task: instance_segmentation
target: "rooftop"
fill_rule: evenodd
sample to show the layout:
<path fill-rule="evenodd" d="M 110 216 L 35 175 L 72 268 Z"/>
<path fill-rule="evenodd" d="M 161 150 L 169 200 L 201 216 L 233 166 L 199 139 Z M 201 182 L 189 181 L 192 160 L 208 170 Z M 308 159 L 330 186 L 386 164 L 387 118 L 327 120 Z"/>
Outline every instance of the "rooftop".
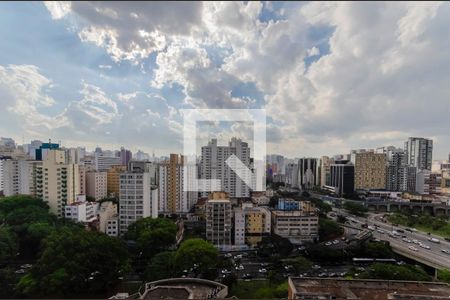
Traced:
<path fill-rule="evenodd" d="M 342 300 L 346 299 L 359 300 L 380 300 L 403 299 L 415 300 L 438 299 L 449 299 L 450 295 L 450 285 L 445 283 L 427 282 L 405 281 L 373 280 L 359 280 L 308 278 L 302 278 L 290 277 L 288 282 L 290 293 L 290 299 L 331 299 Z"/>

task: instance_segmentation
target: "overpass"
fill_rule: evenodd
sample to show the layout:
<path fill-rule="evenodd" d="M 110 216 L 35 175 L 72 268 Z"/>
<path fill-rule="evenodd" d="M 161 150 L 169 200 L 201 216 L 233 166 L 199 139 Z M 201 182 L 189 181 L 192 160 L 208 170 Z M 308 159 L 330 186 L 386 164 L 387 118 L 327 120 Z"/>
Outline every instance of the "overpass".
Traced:
<path fill-rule="evenodd" d="M 364 202 L 369 211 L 390 212 L 401 212 L 426 213 L 437 216 L 441 215 L 445 215 L 450 216 L 450 206 L 444 204 L 438 203 L 431 203 L 409 202 L 387 201 L 382 201 L 378 202 Z"/>

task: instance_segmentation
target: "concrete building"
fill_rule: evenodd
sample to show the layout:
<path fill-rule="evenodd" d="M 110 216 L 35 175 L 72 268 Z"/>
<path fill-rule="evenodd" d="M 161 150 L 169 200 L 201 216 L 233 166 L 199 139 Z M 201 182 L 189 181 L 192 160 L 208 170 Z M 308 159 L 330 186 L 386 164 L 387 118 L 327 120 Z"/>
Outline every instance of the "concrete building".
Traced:
<path fill-rule="evenodd" d="M 322 156 L 320 160 L 320 187 L 322 188 L 330 184 L 330 177 L 331 169 L 331 165 L 333 162 L 333 160 L 327 156 Z"/>
<path fill-rule="evenodd" d="M 270 200 L 270 199 L 266 194 L 265 192 L 252 192 L 251 195 L 251 201 L 257 206 L 266 206 L 269 204 Z"/>
<path fill-rule="evenodd" d="M 107 172 L 107 181 L 106 179 L 107 185 L 107 192 L 108 196 L 115 197 L 119 197 L 120 185 L 120 174 L 126 171 L 127 171 L 127 166 L 117 165 L 116 166 L 112 166 Z"/>
<path fill-rule="evenodd" d="M 300 182 L 299 183 L 299 187 L 303 190 L 310 190 L 314 187 L 319 186 L 320 177 L 318 159 L 314 158 L 301 158 L 298 162 L 298 167 L 299 173 L 298 177 Z"/>
<path fill-rule="evenodd" d="M 64 213 L 64 207 L 75 202 L 77 197 L 80 193 L 79 172 L 79 168 L 77 164 L 70 164 L 66 163 L 65 151 L 52 149 L 46 152 L 46 154 L 42 164 L 36 166 L 36 196 L 47 202 L 50 208 L 50 211 L 60 217 L 62 217 Z"/>
<path fill-rule="evenodd" d="M 398 300 L 402 299 L 407 300 L 444 299 L 448 299 L 450 292 L 450 287 L 447 283 L 431 282 L 403 281 L 355 279 L 315 278 L 288 277 L 288 299 L 329 300 L 333 299 L 338 300 Z"/>
<path fill-rule="evenodd" d="M 208 241 L 209 241 L 219 248 L 219 249 L 225 246 L 231 245 L 232 221 L 231 223 L 232 216 L 232 212 L 231 203 L 227 194 L 223 192 L 214 192 L 209 195 L 209 198 L 205 205 L 206 229 L 206 236 Z"/>
<path fill-rule="evenodd" d="M 86 195 L 80 195 L 76 197 L 75 202 L 65 206 L 65 218 L 77 222 L 86 224 L 91 223 L 97 220 L 97 214 L 99 206 L 99 203 L 93 202 L 87 202 L 85 196 Z"/>
<path fill-rule="evenodd" d="M 417 137 L 410 137 L 405 143 L 405 151 L 407 158 L 407 163 L 408 165 L 416 167 L 417 171 L 422 170 L 430 170 L 431 172 L 432 166 L 432 161 L 433 141 L 430 139 L 421 138 Z"/>
<path fill-rule="evenodd" d="M 355 190 L 386 189 L 386 155 L 383 153 L 376 153 L 372 151 L 366 151 L 364 152 L 356 152 L 351 154 L 354 155 L 355 185 Z"/>
<path fill-rule="evenodd" d="M 107 191 L 107 172 L 103 172 L 91 171 L 86 173 L 86 195 L 93 198 L 97 201 L 105 198 L 108 196 Z"/>
<path fill-rule="evenodd" d="M 120 157 L 110 156 L 105 156 L 96 154 L 95 157 L 95 169 L 98 171 L 105 171 L 109 170 L 112 166 L 119 165 L 121 165 L 121 159 Z"/>
<path fill-rule="evenodd" d="M 0 176 L 1 184 L 0 191 L 3 191 L 3 196 L 10 196 L 20 194 L 28 195 L 32 195 L 35 193 L 34 188 L 34 167 L 35 161 L 30 160 L 18 159 L 0 159 L 0 170 L 1 174 Z"/>
<path fill-rule="evenodd" d="M 86 195 L 86 173 L 87 169 L 86 166 L 82 165 L 78 165 L 79 173 L 80 192 L 80 194 L 85 195 Z"/>
<path fill-rule="evenodd" d="M 145 172 L 150 174 L 151 182 L 152 185 L 158 185 L 159 181 L 158 165 L 157 163 L 146 161 L 139 161 L 133 160 L 128 163 L 128 167 L 127 170 L 131 172 Z"/>
<path fill-rule="evenodd" d="M 120 293 L 108 299 L 140 299 L 144 300 L 159 299 L 225 299 L 228 294 L 228 289 L 226 285 L 208 280 L 196 278 L 170 278 L 146 283 L 143 287 L 139 289 L 139 292 L 133 295 L 129 295 L 128 293 Z"/>
<path fill-rule="evenodd" d="M 301 244 L 305 242 L 311 242 L 318 239 L 318 225 L 319 219 L 316 210 L 312 204 L 304 203 L 306 204 L 302 205 L 300 210 L 272 210 L 272 231 L 273 233 L 289 239 L 294 244 Z"/>
<path fill-rule="evenodd" d="M 190 211 L 197 201 L 198 197 L 198 192 L 189 191 L 185 191 L 184 181 L 190 179 L 186 177 L 184 163 L 184 156 L 175 154 L 170 154 L 170 160 L 159 165 L 159 211 L 165 213 L 186 213 Z"/>
<path fill-rule="evenodd" d="M 242 198 L 250 196 L 250 189 L 240 177 L 236 175 L 234 171 L 226 164 L 226 161 L 230 156 L 235 155 L 247 168 L 251 168 L 250 159 L 250 148 L 248 147 L 248 143 L 233 137 L 227 146 L 218 146 L 217 139 L 212 139 L 207 146 L 203 146 L 201 150 L 200 171 L 200 179 L 214 179 L 219 180 L 223 191 L 229 194 L 231 198 Z M 252 178 L 246 178 L 250 181 Z M 206 196 L 207 192 L 202 195 Z"/>
<path fill-rule="evenodd" d="M 285 181 L 286 186 L 293 188 L 299 188 L 299 167 L 297 163 L 296 163 L 291 162 L 286 165 L 286 171 L 285 169 L 286 174 Z"/>
<path fill-rule="evenodd" d="M 411 192 L 415 192 L 416 168 L 407 164 L 407 158 L 406 154 L 403 149 L 396 148 L 392 146 L 383 148 L 383 152 L 386 156 L 387 161 L 386 170 L 386 188 L 388 191 Z"/>
<path fill-rule="evenodd" d="M 255 246 L 262 240 L 263 236 L 268 236 L 271 232 L 271 214 L 267 207 L 255 207 L 250 203 L 243 203 L 241 208 L 234 208 L 234 245 L 244 245 Z"/>
<path fill-rule="evenodd" d="M 59 149 L 59 144 L 57 144 L 49 142 L 50 143 L 42 143 L 38 149 L 36 149 L 35 156 L 36 160 L 43 161 L 46 159 L 47 153 L 51 150 Z"/>
<path fill-rule="evenodd" d="M 416 192 L 420 194 L 426 194 L 424 195 L 435 194 L 441 194 L 442 190 L 441 191 L 442 179 L 442 173 L 435 173 L 428 170 L 420 170 L 416 175 Z"/>
<path fill-rule="evenodd" d="M 117 205 L 110 201 L 105 201 L 100 204 L 98 212 L 99 228 L 100 231 L 105 233 L 110 236 L 118 236 L 119 229 L 118 214 Z"/>
<path fill-rule="evenodd" d="M 324 186 L 324 188 L 329 190 L 340 196 L 353 194 L 354 190 L 354 165 L 347 161 L 342 160 L 330 165 L 330 180 L 329 185 Z"/>
<path fill-rule="evenodd" d="M 120 234 L 126 233 L 129 225 L 134 222 L 142 218 L 149 217 L 156 218 L 158 215 L 158 189 L 154 186 L 151 185 L 151 177 L 149 173 L 145 172 L 125 172 L 120 174 L 119 210 L 119 229 Z"/>
<path fill-rule="evenodd" d="M 131 161 L 132 157 L 132 153 L 131 151 L 126 149 L 123 147 L 121 147 L 120 154 L 121 165 L 127 166 L 130 161 Z"/>

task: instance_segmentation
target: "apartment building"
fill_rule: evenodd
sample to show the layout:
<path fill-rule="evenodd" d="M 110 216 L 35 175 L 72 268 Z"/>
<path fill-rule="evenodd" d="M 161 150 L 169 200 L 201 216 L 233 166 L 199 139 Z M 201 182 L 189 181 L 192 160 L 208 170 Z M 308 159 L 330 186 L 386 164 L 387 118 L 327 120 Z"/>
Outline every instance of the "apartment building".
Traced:
<path fill-rule="evenodd" d="M 93 198 L 98 201 L 99 200 L 106 198 L 108 196 L 107 191 L 107 172 L 90 171 L 86 173 L 86 195 Z"/>
<path fill-rule="evenodd" d="M 112 156 L 106 156 L 102 154 L 96 154 L 94 158 L 95 165 L 95 169 L 98 171 L 107 171 L 113 166 L 117 165 L 121 165 L 121 159 L 120 157 Z"/>
<path fill-rule="evenodd" d="M 60 217 L 64 216 L 64 207 L 73 203 L 76 202 L 76 198 L 80 193 L 79 172 L 79 168 L 77 164 L 72 164 L 66 163 L 65 151 L 56 149 L 52 149 L 46 152 L 45 158 L 40 165 L 36 165 L 35 181 L 36 183 L 36 196 L 47 202 L 50 208 L 50 211 Z"/>
<path fill-rule="evenodd" d="M 0 159 L 1 184 L 0 191 L 3 190 L 3 196 L 10 196 L 19 194 L 32 195 L 35 193 L 34 188 L 34 173 L 35 161 L 22 159 Z"/>
<path fill-rule="evenodd" d="M 362 152 L 356 152 L 352 153 L 352 162 L 354 158 L 355 182 L 355 190 L 386 189 L 386 154 L 382 153 L 376 153 L 372 151 L 364 151 Z"/>
<path fill-rule="evenodd" d="M 188 169 L 197 166 L 191 166 L 185 165 L 185 156 L 174 154 L 170 154 L 170 157 L 168 161 L 159 164 L 159 211 L 163 213 L 188 213 L 198 200 L 198 192 L 192 191 L 185 191 L 185 185 L 190 178 L 185 176 L 189 176 Z"/>
<path fill-rule="evenodd" d="M 107 178 L 106 183 L 107 181 L 107 192 L 108 196 L 117 197 L 119 196 L 120 186 L 120 174 L 126 171 L 128 167 L 120 165 L 115 165 L 117 166 L 111 166 L 111 167 L 107 172 Z"/>
<path fill-rule="evenodd" d="M 206 237 L 208 241 L 209 241 L 219 248 L 226 246 L 231 245 L 232 220 L 232 210 L 231 203 L 227 194 L 223 192 L 214 192 L 209 195 L 209 199 L 205 204 L 206 228 Z"/>
<path fill-rule="evenodd" d="M 327 156 L 322 156 L 320 160 L 320 187 L 322 187 L 322 188 L 329 184 L 330 181 L 331 165 L 333 162 L 334 161 Z"/>
<path fill-rule="evenodd" d="M 76 197 L 76 201 L 71 204 L 64 206 L 65 212 L 65 218 L 81 223 L 86 224 L 91 223 L 97 220 L 97 214 L 99 207 L 99 203 L 93 202 L 87 202 L 84 195 L 80 195 Z"/>
<path fill-rule="evenodd" d="M 103 232 L 110 236 L 118 236 L 119 229 L 118 226 L 119 222 L 118 217 L 117 205 L 110 201 L 105 201 L 100 204 L 98 212 L 99 226 L 99 231 Z"/>
<path fill-rule="evenodd" d="M 147 172 L 130 172 L 128 171 L 120 174 L 119 208 L 119 230 L 120 234 L 126 233 L 129 225 L 142 218 L 149 217 L 156 218 L 158 215 L 158 189 L 154 186 L 151 185 L 151 175 Z"/>
<path fill-rule="evenodd" d="M 228 145 L 229 146 L 218 146 L 217 139 L 212 139 L 207 146 L 203 146 L 201 150 L 200 173 L 200 179 L 214 179 L 219 181 L 221 185 L 221 190 L 228 193 L 231 198 L 242 198 L 250 196 L 250 189 L 247 185 L 226 163 L 227 159 L 234 154 L 247 168 L 251 169 L 250 158 L 250 148 L 248 147 L 248 143 L 244 142 L 240 139 L 232 138 Z M 251 177 L 245 180 L 251 181 Z M 206 196 L 207 192 L 202 195 Z"/>
<path fill-rule="evenodd" d="M 255 246 L 262 240 L 263 236 L 268 236 L 271 232 L 271 214 L 268 208 L 262 207 L 255 207 L 250 203 L 243 203 L 241 208 L 234 208 L 234 245 L 244 245 Z"/>

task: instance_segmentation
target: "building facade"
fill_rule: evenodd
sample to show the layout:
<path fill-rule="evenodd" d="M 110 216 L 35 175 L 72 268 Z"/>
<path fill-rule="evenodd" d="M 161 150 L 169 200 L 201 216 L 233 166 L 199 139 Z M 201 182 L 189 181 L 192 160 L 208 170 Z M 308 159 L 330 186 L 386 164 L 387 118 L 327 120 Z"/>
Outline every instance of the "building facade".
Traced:
<path fill-rule="evenodd" d="M 243 203 L 242 207 L 234 209 L 234 245 L 243 245 L 256 246 L 258 242 L 260 242 L 264 236 L 270 235 L 271 231 L 271 214 L 267 207 L 255 207 L 250 203 Z"/>
<path fill-rule="evenodd" d="M 433 141 L 430 139 L 415 137 L 410 137 L 405 143 L 405 151 L 407 158 L 407 163 L 408 165 L 416 167 L 417 171 L 422 170 L 430 170 L 431 172 L 432 166 L 432 161 Z"/>
<path fill-rule="evenodd" d="M 355 190 L 386 189 L 386 155 L 383 153 L 375 153 L 371 151 L 361 152 L 354 153 L 355 184 Z"/>
<path fill-rule="evenodd" d="M 231 245 L 232 221 L 232 210 L 231 203 L 226 193 L 218 192 L 220 193 L 211 193 L 208 200 L 205 204 L 206 230 L 206 236 L 207 240 L 214 244 L 218 248 Z"/>
<path fill-rule="evenodd" d="M 158 189 L 154 186 L 151 185 L 151 177 L 149 173 L 145 172 L 125 172 L 120 174 L 119 210 L 119 230 L 120 234 L 126 233 L 129 225 L 142 218 L 149 217 L 156 218 L 158 215 Z"/>
<path fill-rule="evenodd" d="M 119 197 L 120 187 L 120 174 L 128 170 L 126 166 L 119 165 L 115 165 L 117 166 L 112 166 L 107 172 L 107 181 L 106 179 L 107 185 L 107 192 L 108 196 L 115 197 Z"/>
<path fill-rule="evenodd" d="M 30 195 L 34 195 L 34 183 L 33 185 L 34 177 L 33 170 L 35 161 L 19 159 L 8 159 L 0 161 L 1 169 L 0 168 L 2 185 L 0 190 L 3 190 L 3 196 L 9 196 L 21 194 Z"/>
<path fill-rule="evenodd" d="M 318 239 L 318 223 L 319 219 L 316 210 L 283 210 L 285 211 L 277 210 L 272 210 L 272 232 L 278 235 L 289 239 L 292 244 L 301 244 L 305 242 L 312 242 Z"/>
<path fill-rule="evenodd" d="M 347 161 L 340 161 L 330 165 L 330 180 L 329 184 L 324 187 L 331 190 L 335 193 L 340 196 L 346 195 L 350 195 L 354 193 L 354 186 L 355 174 L 354 165 Z"/>
<path fill-rule="evenodd" d="M 103 172 L 91 171 L 86 173 L 86 195 L 93 198 L 97 201 L 102 199 L 107 198 L 108 194 L 107 193 L 107 172 Z"/>

